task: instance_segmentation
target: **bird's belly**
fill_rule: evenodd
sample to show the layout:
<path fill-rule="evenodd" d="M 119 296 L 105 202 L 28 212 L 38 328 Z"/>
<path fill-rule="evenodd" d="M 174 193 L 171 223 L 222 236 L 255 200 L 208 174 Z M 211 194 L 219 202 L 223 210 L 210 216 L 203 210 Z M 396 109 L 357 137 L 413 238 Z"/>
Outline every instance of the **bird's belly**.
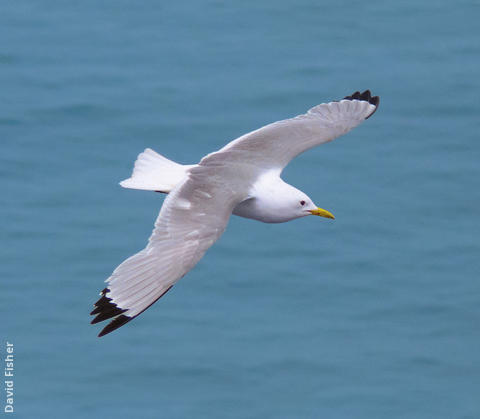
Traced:
<path fill-rule="evenodd" d="M 281 223 L 286 222 L 291 220 L 293 218 L 286 218 L 280 214 L 265 210 L 265 208 L 260 207 L 257 205 L 258 203 L 255 198 L 253 198 L 242 202 L 235 207 L 232 213 L 235 215 L 246 218 L 253 219 L 263 222 L 268 223 Z"/>

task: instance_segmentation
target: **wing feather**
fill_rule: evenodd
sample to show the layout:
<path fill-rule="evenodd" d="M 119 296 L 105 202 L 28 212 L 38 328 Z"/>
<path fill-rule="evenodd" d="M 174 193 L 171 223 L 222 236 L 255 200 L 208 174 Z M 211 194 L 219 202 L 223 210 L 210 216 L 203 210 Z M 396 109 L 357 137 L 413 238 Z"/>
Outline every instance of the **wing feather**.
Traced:
<path fill-rule="evenodd" d="M 202 160 L 202 164 L 223 164 L 227 161 L 231 163 L 245 162 L 263 171 L 272 169 L 281 171 L 293 158 L 311 148 L 330 141 L 346 133 L 371 116 L 379 106 L 379 96 L 372 97 L 369 90 L 362 93 L 357 92 L 339 101 L 321 104 L 312 108 L 305 114 L 289 119 L 276 122 L 244 135 L 231 142 L 217 152 L 209 154 Z"/>
<path fill-rule="evenodd" d="M 233 209 L 237 203 L 241 201 L 246 193 L 248 185 L 237 184 L 235 188 L 229 188 L 222 179 L 226 175 L 216 168 L 200 165 L 190 169 L 186 179 L 168 195 L 156 221 L 154 230 L 145 249 L 130 257 L 117 267 L 107 281 L 109 286 L 103 290 L 100 298 L 91 314 L 96 315 L 92 323 L 113 319 L 98 336 L 102 336 L 122 326 L 143 312 L 162 296 L 180 279 L 197 264 L 207 250 L 221 235 L 225 229 Z"/>

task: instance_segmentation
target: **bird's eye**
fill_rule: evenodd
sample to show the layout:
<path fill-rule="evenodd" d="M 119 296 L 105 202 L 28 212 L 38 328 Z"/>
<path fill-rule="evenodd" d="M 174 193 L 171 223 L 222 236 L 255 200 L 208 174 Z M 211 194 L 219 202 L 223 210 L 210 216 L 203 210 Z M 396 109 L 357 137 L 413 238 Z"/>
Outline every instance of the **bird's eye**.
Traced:
<path fill-rule="evenodd" d="M 301 203 L 300 204 L 303 206 L 304 206 L 306 202 L 303 200 L 299 202 Z"/>

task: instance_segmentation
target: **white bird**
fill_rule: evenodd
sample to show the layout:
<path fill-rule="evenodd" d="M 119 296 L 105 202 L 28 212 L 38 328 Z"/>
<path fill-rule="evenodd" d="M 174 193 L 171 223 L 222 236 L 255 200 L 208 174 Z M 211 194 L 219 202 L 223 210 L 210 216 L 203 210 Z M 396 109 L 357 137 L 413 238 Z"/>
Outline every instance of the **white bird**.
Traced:
<path fill-rule="evenodd" d="M 168 193 L 155 224 L 153 232 L 146 247 L 120 264 L 106 281 L 109 285 L 100 293 L 101 297 L 95 304 L 92 324 L 109 319 L 114 319 L 100 332 L 100 337 L 120 327 L 139 315 L 159 299 L 180 279 L 193 268 L 224 231 L 231 214 L 268 223 L 279 223 L 310 215 L 335 218 L 330 212 L 317 207 L 306 194 L 283 181 L 280 176 L 283 169 L 294 157 L 311 148 L 330 141 L 346 133 L 372 115 L 379 105 L 379 96 L 374 97 L 369 90 L 362 93 L 356 92 L 342 100 L 317 105 L 304 114 L 291 119 L 276 122 L 244 135 L 228 144 L 218 151 L 207 155 L 196 165 L 180 165 L 148 148 L 137 157 L 131 178 L 120 183 L 124 188 L 140 189 Z"/>

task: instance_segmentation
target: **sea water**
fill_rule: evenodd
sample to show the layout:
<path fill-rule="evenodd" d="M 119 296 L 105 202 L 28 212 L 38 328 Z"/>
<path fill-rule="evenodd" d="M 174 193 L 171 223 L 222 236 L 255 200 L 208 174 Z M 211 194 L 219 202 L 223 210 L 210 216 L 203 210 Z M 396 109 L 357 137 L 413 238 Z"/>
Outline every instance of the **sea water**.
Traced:
<path fill-rule="evenodd" d="M 444 419 L 480 417 L 480 233 L 479 134 L 480 4 L 476 1 L 260 1 L 232 2 L 210 1 L 160 2 L 99 1 L 30 1 L 3 2 L 0 6 L 0 158 L 2 243 L 0 310 L 3 359 L 7 357 L 7 342 L 14 347 L 13 408 L 19 418 L 286 418 Z M 272 226 L 233 216 L 226 232 L 197 266 L 164 297 L 138 318 L 106 337 L 97 338 L 101 325 L 90 326 L 89 314 L 107 277 L 119 263 L 145 246 L 164 195 L 123 189 L 117 183 L 130 175 L 136 155 L 147 146 L 180 163 L 193 163 L 233 139 L 270 122 L 294 116 L 323 101 L 336 100 L 364 88 L 381 97 L 380 107 L 374 116 L 346 136 L 299 156 L 285 170 L 282 178 L 308 194 L 316 204 L 335 213 L 336 221 L 311 217 Z M 0 396 L 2 411 L 7 402 L 7 389 Z"/>

